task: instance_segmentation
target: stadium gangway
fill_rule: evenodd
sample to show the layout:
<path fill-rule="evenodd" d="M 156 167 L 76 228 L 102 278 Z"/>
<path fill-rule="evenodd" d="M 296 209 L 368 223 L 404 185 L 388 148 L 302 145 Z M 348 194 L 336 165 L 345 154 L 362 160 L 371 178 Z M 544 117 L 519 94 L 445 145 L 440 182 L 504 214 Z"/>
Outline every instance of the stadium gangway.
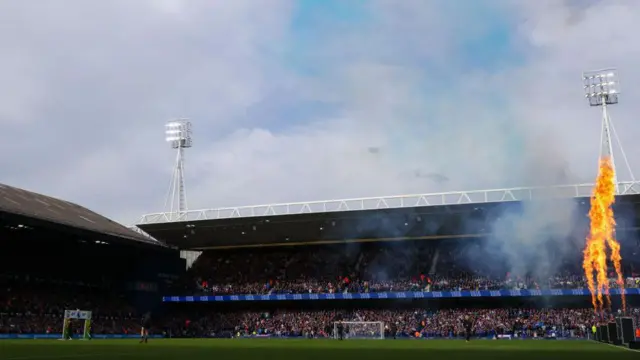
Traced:
<path fill-rule="evenodd" d="M 256 217 L 263 216 L 272 216 L 370 210 L 468 204 L 477 204 L 501 202 L 537 200 L 556 198 L 573 198 L 590 197 L 594 184 L 579 184 L 575 185 L 564 185 L 545 187 L 528 187 L 467 191 L 377 197 L 319 201 L 231 207 L 212 209 L 191 210 L 182 212 L 165 212 L 143 215 L 138 225 L 174 222 Z M 618 182 L 619 188 L 618 195 L 631 195 L 640 194 L 640 181 Z"/>

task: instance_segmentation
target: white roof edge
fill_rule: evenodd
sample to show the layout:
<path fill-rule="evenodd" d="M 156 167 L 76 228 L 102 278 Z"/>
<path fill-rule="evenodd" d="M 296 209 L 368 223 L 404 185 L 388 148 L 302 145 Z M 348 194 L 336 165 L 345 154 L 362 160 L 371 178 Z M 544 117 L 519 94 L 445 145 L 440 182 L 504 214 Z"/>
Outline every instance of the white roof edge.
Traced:
<path fill-rule="evenodd" d="M 132 226 L 127 226 L 127 228 L 145 237 L 150 240 L 155 242 L 160 243 L 159 241 L 135 225 L 130 225 Z"/>
<path fill-rule="evenodd" d="M 526 187 L 482 190 L 447 192 L 424 194 L 401 195 L 302 202 L 298 202 L 244 206 L 191 210 L 180 212 L 164 212 L 147 214 L 142 216 L 138 225 L 191 221 L 255 217 L 336 212 L 343 211 L 364 211 L 369 210 L 451 205 L 493 203 L 497 202 L 522 201 L 549 198 L 571 198 L 590 197 L 594 184 L 576 184 L 544 187 Z M 629 195 L 640 194 L 640 181 L 618 182 L 618 195 Z M 136 226 L 140 232 L 149 236 Z"/>

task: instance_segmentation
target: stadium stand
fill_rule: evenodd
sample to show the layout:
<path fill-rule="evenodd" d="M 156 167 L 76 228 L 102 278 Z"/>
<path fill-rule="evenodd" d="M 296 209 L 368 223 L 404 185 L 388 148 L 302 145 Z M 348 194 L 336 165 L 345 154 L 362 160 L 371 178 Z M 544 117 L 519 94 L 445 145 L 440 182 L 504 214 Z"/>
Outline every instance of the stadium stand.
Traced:
<path fill-rule="evenodd" d="M 474 330 L 474 336 L 491 338 L 508 334 L 528 338 L 538 337 L 542 338 L 553 332 L 559 337 L 579 338 L 588 336 L 592 325 L 602 321 L 590 308 L 497 308 L 427 310 L 423 308 L 407 309 L 380 309 L 318 310 L 234 311 L 219 313 L 213 312 L 207 316 L 190 318 L 185 316 L 179 321 L 170 322 L 166 330 L 176 337 L 236 337 L 241 336 L 305 337 L 330 338 L 334 336 L 334 321 L 359 322 L 385 322 L 385 337 L 420 338 L 450 338 L 461 337 L 464 332 L 461 320 L 466 317 L 477 318 Z M 634 308 L 629 311 L 637 323 L 640 319 L 640 309 Z M 367 334 L 354 334 L 352 336 L 367 337 Z"/>
<path fill-rule="evenodd" d="M 476 319 L 475 336 L 486 337 L 508 336 L 585 338 L 591 336 L 591 326 L 614 318 L 614 313 L 594 315 L 581 264 L 582 234 L 573 239 L 554 239 L 540 246 L 552 246 L 560 241 L 575 243 L 575 252 L 558 252 L 549 247 L 545 266 L 541 266 L 534 257 L 522 256 L 523 267 L 519 273 L 511 273 L 512 263 L 492 252 L 490 226 L 505 209 L 512 210 L 520 205 L 511 203 L 476 206 L 458 206 L 361 212 L 237 218 L 140 225 L 145 231 L 168 243 L 203 252 L 171 295 L 163 298 L 174 317 L 165 323 L 165 332 L 176 337 L 333 337 L 335 321 L 384 322 L 386 336 L 443 338 L 458 337 L 463 331 L 462 319 L 468 316 Z M 626 289 L 636 295 L 640 286 L 637 233 L 634 217 L 619 220 L 619 239 L 622 243 Z M 637 199 L 628 196 L 616 204 L 621 213 L 636 213 Z M 628 296 L 628 314 L 638 321 L 638 296 Z M 587 215 L 588 203 L 578 199 L 580 209 Z M 409 297 L 413 292 L 425 294 L 425 299 Z M 620 306 L 619 298 L 613 296 L 613 310 Z M 614 295 L 617 284 L 612 280 L 611 285 Z M 578 221 L 577 227 L 587 225 Z"/>
<path fill-rule="evenodd" d="M 140 312 L 161 307 L 160 295 L 169 288 L 170 284 L 182 275 L 185 262 L 179 258 L 178 252 L 132 231 L 117 223 L 75 204 L 8 186 L 2 185 L 0 189 L 0 303 L 0 338 L 47 336 L 61 337 L 64 311 L 78 309 L 92 311 L 92 332 L 97 335 L 123 336 L 138 333 L 140 324 L 139 317 Z M 75 326 L 75 333 L 82 333 L 82 326 Z"/>
<path fill-rule="evenodd" d="M 585 289 L 586 285 L 578 256 L 574 257 L 572 263 L 565 263 L 549 272 L 542 269 L 532 268 L 529 274 L 509 274 L 509 267 L 496 258 L 488 265 L 478 261 L 471 263 L 464 254 L 481 251 L 481 239 L 449 242 L 426 241 L 358 244 L 270 248 L 257 250 L 245 249 L 205 251 L 190 270 L 191 278 L 180 292 L 184 295 L 202 295 L 322 293 L 400 291 L 459 291 L 535 289 Z M 625 262 L 628 277 L 626 287 L 639 288 L 640 279 L 634 270 L 634 262 Z"/>

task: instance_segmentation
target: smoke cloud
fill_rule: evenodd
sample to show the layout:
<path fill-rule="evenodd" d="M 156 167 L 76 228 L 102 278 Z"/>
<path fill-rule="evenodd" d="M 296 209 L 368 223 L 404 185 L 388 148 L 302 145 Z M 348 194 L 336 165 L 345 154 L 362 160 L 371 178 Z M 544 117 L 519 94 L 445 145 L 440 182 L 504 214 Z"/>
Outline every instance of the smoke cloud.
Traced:
<path fill-rule="evenodd" d="M 581 251 L 580 242 L 575 240 L 581 238 L 577 218 L 580 214 L 575 200 L 571 199 L 555 200 L 525 201 L 516 209 L 505 209 L 499 217 L 490 226 L 491 233 L 485 244 L 482 252 L 487 255 L 485 262 L 503 263 L 510 274 L 523 277 L 529 275 L 543 279 L 557 273 L 563 262 L 576 260 Z"/>
<path fill-rule="evenodd" d="M 459 226 L 468 234 L 488 233 L 483 241 L 459 240 L 456 257 L 463 267 L 469 269 L 482 269 L 495 275 L 502 275 L 506 272 L 523 277 L 529 275 L 538 278 L 547 278 L 555 273 L 567 263 L 577 264 L 583 247 L 586 227 L 586 208 L 567 191 L 535 191 L 533 199 L 518 203 L 506 203 L 495 207 L 478 204 L 478 209 L 487 208 L 484 216 L 462 215 L 458 221 L 451 213 L 440 216 L 426 214 L 420 216 L 420 221 L 416 221 L 416 214 L 409 213 L 403 219 L 377 214 L 363 218 L 355 229 L 342 229 L 349 238 L 366 237 L 402 237 L 406 236 L 435 235 L 442 229 L 450 234 Z M 500 140 L 466 132 L 468 143 L 457 143 L 447 147 L 454 154 L 461 154 L 459 147 L 472 145 L 474 151 L 468 153 L 468 157 L 477 158 L 476 167 L 471 168 L 469 174 L 473 174 L 486 164 L 487 172 L 502 168 L 494 174 L 485 174 L 484 178 L 496 188 L 506 183 L 532 187 L 552 188 L 556 186 L 577 183 L 579 179 L 571 173 L 563 154 L 560 140 L 544 128 L 537 128 L 524 124 L 511 124 L 498 133 Z M 387 259 L 393 263 L 375 263 L 377 273 L 387 273 L 394 266 L 393 259 Z M 483 120 L 482 124 L 488 129 L 497 130 L 505 124 L 499 121 Z M 460 184 L 470 181 L 458 170 L 449 181 Z M 442 187 L 440 179 L 420 177 L 425 181 Z M 406 251 L 417 250 L 413 245 L 406 244 Z M 467 159 L 466 164 L 475 163 Z M 387 151 L 378 153 L 384 155 Z"/>

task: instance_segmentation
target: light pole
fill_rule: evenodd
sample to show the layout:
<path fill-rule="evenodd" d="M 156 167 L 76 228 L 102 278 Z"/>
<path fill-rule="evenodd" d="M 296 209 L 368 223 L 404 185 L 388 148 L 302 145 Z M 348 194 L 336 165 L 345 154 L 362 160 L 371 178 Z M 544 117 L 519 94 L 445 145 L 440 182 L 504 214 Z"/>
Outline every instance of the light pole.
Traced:
<path fill-rule="evenodd" d="M 186 211 L 188 210 L 184 168 L 185 149 L 192 147 L 192 128 L 189 119 L 177 119 L 168 122 L 165 126 L 165 130 L 166 140 L 176 152 L 176 157 L 175 164 L 170 184 L 170 188 L 165 201 L 165 208 L 168 208 L 171 220 L 179 220 L 186 215 Z"/>
<path fill-rule="evenodd" d="M 602 107 L 601 135 L 600 144 L 600 160 L 604 157 L 609 157 L 614 171 L 614 178 L 616 194 L 621 194 L 618 182 L 618 173 L 615 165 L 613 149 L 613 139 L 615 139 L 632 181 L 635 180 L 627 158 L 617 133 L 613 125 L 609 112 L 609 106 L 613 105 L 618 103 L 620 90 L 619 89 L 618 75 L 616 69 L 604 69 L 602 70 L 583 72 L 583 84 L 586 98 L 587 98 L 591 107 Z"/>

